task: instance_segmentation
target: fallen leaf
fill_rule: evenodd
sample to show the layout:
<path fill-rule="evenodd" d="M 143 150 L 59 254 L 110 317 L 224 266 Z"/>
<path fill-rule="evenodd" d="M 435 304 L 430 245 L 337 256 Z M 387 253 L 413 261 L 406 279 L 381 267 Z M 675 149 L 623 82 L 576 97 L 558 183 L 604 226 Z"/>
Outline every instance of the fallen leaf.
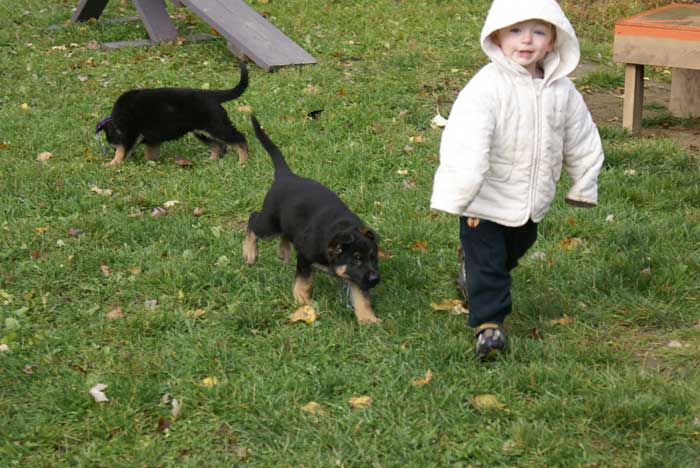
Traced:
<path fill-rule="evenodd" d="M 20 108 L 24 110 L 28 110 L 29 109 L 29 105 L 26 103 L 22 103 L 20 106 Z"/>
<path fill-rule="evenodd" d="M 424 136 L 420 135 L 414 135 L 416 136 L 411 136 L 409 137 L 409 141 L 412 143 L 422 143 L 426 141 L 426 139 Z"/>
<path fill-rule="evenodd" d="M 83 232 L 79 229 L 75 228 L 70 228 L 68 231 L 68 235 L 72 237 L 77 237 L 81 235 L 82 233 Z"/>
<path fill-rule="evenodd" d="M 175 159 L 174 163 L 179 166 L 184 167 L 189 167 L 193 165 L 193 162 L 189 160 L 180 158 L 176 159 Z"/>
<path fill-rule="evenodd" d="M 467 315 L 469 311 L 465 304 L 462 300 L 455 300 L 445 299 L 440 303 L 431 303 L 431 308 L 436 311 L 448 311 L 456 315 Z"/>
<path fill-rule="evenodd" d="M 179 400 L 175 399 L 172 399 L 171 404 L 171 414 L 174 420 L 179 415 L 182 405 Z"/>
<path fill-rule="evenodd" d="M 167 214 L 167 210 L 163 208 L 159 207 L 156 207 L 151 210 L 151 216 L 154 218 L 158 218 L 166 215 Z"/>
<path fill-rule="evenodd" d="M 249 105 L 238 105 L 235 110 L 238 112 L 245 113 L 251 113 L 252 111 L 252 107 Z"/>
<path fill-rule="evenodd" d="M 482 394 L 480 395 L 473 396 L 470 400 L 471 405 L 476 409 L 480 411 L 497 410 L 502 410 L 506 407 L 500 402 L 495 394 Z"/>
<path fill-rule="evenodd" d="M 25 364 L 22 369 L 22 372 L 29 375 L 33 374 L 33 370 L 37 367 L 35 364 Z"/>
<path fill-rule="evenodd" d="M 319 88 L 317 86 L 309 84 L 306 87 L 304 90 L 305 93 L 310 94 L 314 94 L 319 92 Z"/>
<path fill-rule="evenodd" d="M 546 257 L 546 253 L 541 251 L 534 251 L 530 256 L 532 259 L 537 260 L 544 260 Z"/>
<path fill-rule="evenodd" d="M 428 250 L 428 241 L 418 240 L 414 241 L 411 245 L 411 250 L 416 251 L 427 252 Z"/>
<path fill-rule="evenodd" d="M 101 402 L 105 402 L 109 401 L 104 392 L 102 391 L 107 388 L 107 384 L 98 383 L 92 387 L 89 391 L 90 394 L 96 402 L 100 403 Z"/>
<path fill-rule="evenodd" d="M 35 227 L 35 232 L 39 234 L 44 234 L 50 228 L 44 227 L 37 227 L 36 229 Z"/>
<path fill-rule="evenodd" d="M 689 346 L 687 345 L 675 340 L 674 340 L 667 342 L 666 346 L 670 348 L 684 348 Z"/>
<path fill-rule="evenodd" d="M 1 344 L 0 345 L 0 352 L 8 352 L 10 349 L 8 345 L 4 343 L 3 343 Z"/>
<path fill-rule="evenodd" d="M 159 303 L 160 302 L 156 299 L 151 299 L 153 300 L 146 300 L 144 304 L 144 308 L 149 311 L 152 311 L 156 309 Z"/>
<path fill-rule="evenodd" d="M 136 275 L 140 274 L 142 270 L 141 269 L 137 267 L 132 267 L 134 268 L 129 268 L 127 271 L 134 275 Z"/>
<path fill-rule="evenodd" d="M 573 323 L 575 320 L 575 318 L 565 315 L 563 317 L 556 319 L 550 320 L 549 319 L 548 324 L 553 325 L 567 325 Z"/>
<path fill-rule="evenodd" d="M 448 121 L 442 116 L 438 112 L 431 121 L 431 127 L 434 128 L 441 128 L 445 127 Z"/>
<path fill-rule="evenodd" d="M 93 192 L 99 195 L 107 196 L 111 196 L 114 192 L 110 189 L 102 189 L 94 185 L 89 189 Z"/>
<path fill-rule="evenodd" d="M 582 246 L 583 244 L 582 239 L 574 237 L 566 237 L 568 238 L 561 239 L 558 244 L 560 247 L 566 250 L 571 250 Z"/>
<path fill-rule="evenodd" d="M 201 383 L 206 387 L 210 388 L 216 386 L 218 383 L 218 379 L 215 377 L 208 377 L 203 379 Z"/>
<path fill-rule="evenodd" d="M 36 160 L 40 162 L 44 162 L 47 161 L 53 157 L 52 153 L 48 152 L 42 152 L 38 154 Z"/>
<path fill-rule="evenodd" d="M 156 430 L 157 433 L 162 433 L 170 427 L 171 423 L 164 416 L 160 416 L 158 420 L 158 426 Z"/>
<path fill-rule="evenodd" d="M 206 210 L 202 208 L 197 207 L 193 209 L 192 214 L 193 216 L 197 217 L 201 216 L 206 213 Z"/>
<path fill-rule="evenodd" d="M 114 305 L 113 307 L 106 315 L 107 320 L 111 320 L 110 321 L 123 318 L 125 317 L 125 314 L 119 305 Z"/>
<path fill-rule="evenodd" d="M 312 401 L 301 407 L 301 411 L 307 413 L 319 416 L 327 416 L 328 414 L 325 408 L 321 405 Z"/>
<path fill-rule="evenodd" d="M 348 400 L 348 403 L 352 409 L 361 409 L 366 408 L 372 405 L 373 399 L 369 396 L 360 396 L 354 397 Z"/>
<path fill-rule="evenodd" d="M 613 214 L 609 214 L 608 216 L 607 214 L 605 221 L 609 223 L 613 222 L 615 220 L 615 216 Z"/>
<path fill-rule="evenodd" d="M 308 324 L 312 324 L 317 318 L 317 314 L 313 307 L 309 305 L 304 305 L 296 310 L 290 317 L 288 322 L 294 323 L 302 321 Z"/>
<path fill-rule="evenodd" d="M 404 176 L 409 174 L 409 171 L 406 169 L 399 169 L 398 171 L 397 169 L 397 174 L 400 175 Z"/>
<path fill-rule="evenodd" d="M 112 270 L 111 269 L 108 265 L 104 264 L 101 264 L 100 266 L 100 270 L 104 276 L 109 276 L 112 274 Z"/>
<path fill-rule="evenodd" d="M 166 201 L 163 205 L 164 208 L 171 208 L 180 203 L 178 200 L 168 200 L 170 201 Z"/>
<path fill-rule="evenodd" d="M 203 316 L 204 314 L 205 316 L 206 311 L 202 309 L 198 309 L 196 310 L 191 310 L 186 313 L 187 316 L 193 318 L 198 318 Z"/>
<path fill-rule="evenodd" d="M 532 338 L 539 339 L 541 340 L 542 338 L 537 328 L 532 328 L 528 330 L 528 336 Z"/>
<path fill-rule="evenodd" d="M 428 369 L 424 377 L 415 379 L 411 381 L 411 385 L 416 386 L 423 386 L 428 384 L 432 379 L 432 373 L 431 369 Z"/>
<path fill-rule="evenodd" d="M 88 79 L 88 77 L 83 75 L 80 75 L 77 77 L 79 81 L 84 82 L 86 82 Z"/>
<path fill-rule="evenodd" d="M 7 149 L 11 146 L 8 144 L 4 143 L 0 143 L 0 149 Z"/>

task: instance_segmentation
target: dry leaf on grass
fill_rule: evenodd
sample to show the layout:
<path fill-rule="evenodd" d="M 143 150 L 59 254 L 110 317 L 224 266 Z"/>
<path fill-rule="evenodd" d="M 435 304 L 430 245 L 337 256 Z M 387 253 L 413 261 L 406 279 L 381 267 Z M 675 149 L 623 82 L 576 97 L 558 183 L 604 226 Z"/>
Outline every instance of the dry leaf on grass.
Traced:
<path fill-rule="evenodd" d="M 52 158 L 52 153 L 48 152 L 42 152 L 38 154 L 36 160 L 40 162 L 45 162 Z"/>
<path fill-rule="evenodd" d="M 551 325 L 567 325 L 573 323 L 575 320 L 575 318 L 565 315 L 563 317 L 556 319 L 550 320 L 547 322 Z"/>
<path fill-rule="evenodd" d="M 106 395 L 103 391 L 107 388 L 107 384 L 98 383 L 92 387 L 89 391 L 90 394 L 96 402 L 100 403 L 101 402 L 108 402 L 109 400 Z"/>
<path fill-rule="evenodd" d="M 308 324 L 312 324 L 317 318 L 317 314 L 313 307 L 308 305 L 304 305 L 296 310 L 289 318 L 289 322 L 294 323 L 302 321 Z"/>
<path fill-rule="evenodd" d="M 369 396 L 362 396 L 354 397 L 348 400 L 348 403 L 352 409 L 361 409 L 366 408 L 372 405 L 373 399 Z"/>
<path fill-rule="evenodd" d="M 579 247 L 583 246 L 583 240 L 579 238 L 573 237 L 568 237 L 560 240 L 558 244 L 560 247 L 566 250 L 572 250 Z"/>
<path fill-rule="evenodd" d="M 99 195 L 108 196 L 112 196 L 113 192 L 111 189 L 102 189 L 96 186 L 97 185 L 92 185 L 94 186 L 91 186 L 90 191 Z"/>
<path fill-rule="evenodd" d="M 301 407 L 301 411 L 307 413 L 319 416 L 327 416 L 328 414 L 326 409 L 321 405 L 312 401 Z"/>
<path fill-rule="evenodd" d="M 465 303 L 461 300 L 453 300 L 445 299 L 440 303 L 431 303 L 431 308 L 436 311 L 448 311 L 456 315 L 466 315 L 470 313 Z"/>
<path fill-rule="evenodd" d="M 411 250 L 416 251 L 427 252 L 428 250 L 428 241 L 418 240 L 414 241 L 411 245 Z"/>
<path fill-rule="evenodd" d="M 191 310 L 186 312 L 187 317 L 196 318 L 202 317 L 204 314 L 205 316 L 206 311 L 202 309 L 198 309 L 194 310 Z"/>
<path fill-rule="evenodd" d="M 204 215 L 206 212 L 206 210 L 202 208 L 197 207 L 193 209 L 192 214 L 193 216 L 198 217 Z"/>
<path fill-rule="evenodd" d="M 431 127 L 435 129 L 445 127 L 447 123 L 447 119 L 446 119 L 442 116 L 438 112 L 434 117 L 431 122 Z"/>
<path fill-rule="evenodd" d="M 163 205 L 164 208 L 171 208 L 175 206 L 180 203 L 178 200 L 168 200 L 170 201 L 166 201 Z"/>
<path fill-rule="evenodd" d="M 3 343 L 1 344 L 0 345 L 0 352 L 8 352 L 10 349 L 8 345 Z"/>
<path fill-rule="evenodd" d="M 431 369 L 428 369 L 424 377 L 415 379 L 411 381 L 411 385 L 416 386 L 423 386 L 428 384 L 432 379 L 433 374 L 432 373 Z"/>
<path fill-rule="evenodd" d="M 482 394 L 474 396 L 470 399 L 470 404 L 476 409 L 480 411 L 497 410 L 502 410 L 506 407 L 500 402 L 495 394 Z"/>
<path fill-rule="evenodd" d="M 218 379 L 215 377 L 207 377 L 201 380 L 201 382 L 203 386 L 210 388 L 216 386 L 218 383 Z"/>
<path fill-rule="evenodd" d="M 113 307 L 106 315 L 107 320 L 111 321 L 113 320 L 120 319 L 125 317 L 125 314 L 119 305 L 114 305 Z"/>
<path fill-rule="evenodd" d="M 100 270 L 104 276 L 109 276 L 112 274 L 112 270 L 111 269 L 108 265 L 104 264 L 101 264 L 100 266 Z"/>

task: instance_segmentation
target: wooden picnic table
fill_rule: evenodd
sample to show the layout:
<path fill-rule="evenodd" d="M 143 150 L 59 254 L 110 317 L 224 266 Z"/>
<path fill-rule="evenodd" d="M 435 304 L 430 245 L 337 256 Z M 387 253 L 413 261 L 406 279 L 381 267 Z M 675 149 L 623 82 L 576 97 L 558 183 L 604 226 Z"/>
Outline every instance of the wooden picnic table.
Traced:
<path fill-rule="evenodd" d="M 642 112 L 644 88 L 644 65 L 672 67 L 671 96 L 669 110 L 675 117 L 690 118 L 700 117 L 700 5 L 684 4 L 672 4 L 617 21 L 615 27 L 613 54 L 614 60 L 626 64 L 623 116 L 623 126 L 636 133 L 641 130 Z"/>
<path fill-rule="evenodd" d="M 170 0 L 174 6 L 186 6 L 208 23 L 223 37 L 227 40 L 229 50 L 240 58 L 248 57 L 267 72 L 282 66 L 317 63 L 314 58 L 242 0 Z M 176 40 L 178 36 L 177 30 L 167 13 L 165 0 L 132 0 L 151 40 L 125 41 L 104 44 L 109 48 L 138 45 L 144 45 Z M 85 21 L 93 18 L 98 19 L 104 10 L 109 0 L 81 0 L 72 17 L 72 22 Z M 191 39 L 196 40 L 203 37 L 199 36 Z"/>

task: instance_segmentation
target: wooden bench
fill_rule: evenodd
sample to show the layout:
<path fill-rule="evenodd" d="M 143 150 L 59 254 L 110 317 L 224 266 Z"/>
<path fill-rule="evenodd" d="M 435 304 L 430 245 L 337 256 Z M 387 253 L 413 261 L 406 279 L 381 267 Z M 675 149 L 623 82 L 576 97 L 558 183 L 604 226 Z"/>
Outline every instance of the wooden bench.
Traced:
<path fill-rule="evenodd" d="M 209 24 L 223 37 L 227 40 L 229 50 L 240 58 L 248 57 L 266 71 L 283 66 L 317 63 L 314 58 L 270 23 L 242 0 L 172 0 L 173 5 L 180 6 L 185 5 Z M 144 45 L 176 40 L 178 36 L 177 29 L 168 15 L 164 0 L 132 0 L 149 35 L 150 40 L 126 41 L 103 44 L 108 48 L 138 45 Z M 92 18 L 98 19 L 104 10 L 109 0 L 81 0 L 72 17 L 73 22 L 86 21 Z M 198 40 L 207 36 L 200 35 L 189 39 Z"/>
<path fill-rule="evenodd" d="M 674 4 L 645 12 L 616 22 L 613 52 L 614 61 L 626 63 L 623 117 L 623 126 L 637 134 L 641 129 L 644 86 L 644 65 L 666 66 L 672 68 L 671 96 L 669 110 L 673 116 L 684 118 L 693 118 L 700 117 L 700 5 L 680 4 Z"/>

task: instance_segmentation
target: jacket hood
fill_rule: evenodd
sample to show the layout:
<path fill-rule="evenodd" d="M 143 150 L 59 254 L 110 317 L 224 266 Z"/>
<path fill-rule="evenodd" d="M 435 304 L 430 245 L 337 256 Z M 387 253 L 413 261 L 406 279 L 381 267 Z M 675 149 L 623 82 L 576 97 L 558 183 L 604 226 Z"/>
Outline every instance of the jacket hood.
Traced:
<path fill-rule="evenodd" d="M 545 81 L 550 82 L 567 75 L 575 69 L 580 59 L 580 46 L 574 30 L 558 3 L 554 0 L 494 0 L 491 7 L 481 33 L 481 45 L 483 50 L 492 61 L 514 71 L 519 74 L 528 73 L 525 69 L 507 59 L 497 44 L 492 41 L 490 35 L 495 31 L 519 22 L 534 19 L 542 20 L 554 25 L 557 30 L 557 37 L 554 47 L 554 51 L 549 53 L 544 59 Z"/>

